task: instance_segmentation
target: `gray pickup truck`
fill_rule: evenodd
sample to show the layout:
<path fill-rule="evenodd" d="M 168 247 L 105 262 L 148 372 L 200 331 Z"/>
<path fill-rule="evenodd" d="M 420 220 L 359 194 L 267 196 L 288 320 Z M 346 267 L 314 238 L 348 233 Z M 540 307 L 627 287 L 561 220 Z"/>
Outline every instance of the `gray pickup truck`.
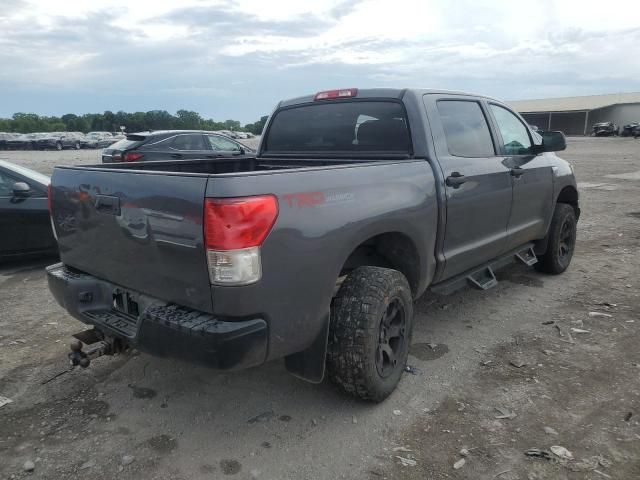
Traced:
<path fill-rule="evenodd" d="M 565 137 L 559 132 L 533 133 L 519 115 L 495 99 L 461 93 L 413 89 L 343 89 L 281 101 L 266 124 L 257 156 L 239 159 L 199 160 L 55 167 L 50 188 L 51 214 L 62 263 L 48 267 L 49 287 L 58 302 L 75 318 L 94 327 L 77 335 L 70 354 L 72 363 L 87 366 L 92 358 L 131 347 L 157 355 L 185 359 L 224 369 L 252 367 L 282 357 L 291 374 L 318 383 L 326 374 L 346 392 L 367 400 L 381 401 L 394 390 L 404 370 L 411 343 L 414 300 L 429 290 L 446 294 L 468 284 L 485 290 L 496 284 L 495 269 L 515 260 L 555 275 L 567 269 L 574 250 L 579 209 L 576 183 L 571 166 L 551 152 L 565 149 Z"/>

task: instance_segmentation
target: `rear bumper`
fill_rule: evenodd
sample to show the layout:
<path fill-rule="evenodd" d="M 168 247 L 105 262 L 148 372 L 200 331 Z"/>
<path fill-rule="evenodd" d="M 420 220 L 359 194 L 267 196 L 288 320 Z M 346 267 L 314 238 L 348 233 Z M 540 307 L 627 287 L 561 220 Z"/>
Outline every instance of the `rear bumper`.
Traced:
<path fill-rule="evenodd" d="M 177 358 L 202 364 L 219 369 L 233 369 L 246 368 L 264 363 L 267 354 L 268 334 L 266 321 L 260 318 L 242 319 L 220 319 L 211 314 L 168 303 L 139 293 L 127 290 L 104 280 L 68 269 L 61 263 L 46 267 L 49 288 L 58 303 L 74 317 L 87 324 L 93 325 L 106 335 L 115 337 L 136 348 L 156 356 Z M 130 314 L 114 309 L 114 295 L 124 295 L 134 302 L 138 311 Z M 126 311 L 133 311 L 126 306 Z"/>

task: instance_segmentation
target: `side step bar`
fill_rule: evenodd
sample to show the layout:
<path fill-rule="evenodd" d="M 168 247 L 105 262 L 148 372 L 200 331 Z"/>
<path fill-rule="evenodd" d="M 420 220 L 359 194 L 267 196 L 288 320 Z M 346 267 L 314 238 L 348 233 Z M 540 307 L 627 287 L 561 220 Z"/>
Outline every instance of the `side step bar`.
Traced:
<path fill-rule="evenodd" d="M 429 289 L 437 294 L 448 295 L 470 284 L 478 289 L 485 290 L 496 286 L 498 282 L 495 276 L 494 271 L 514 262 L 518 261 L 528 266 L 535 264 L 538 260 L 534 252 L 534 244 L 530 243 L 519 247 L 519 248 L 469 271 L 434 285 Z"/>

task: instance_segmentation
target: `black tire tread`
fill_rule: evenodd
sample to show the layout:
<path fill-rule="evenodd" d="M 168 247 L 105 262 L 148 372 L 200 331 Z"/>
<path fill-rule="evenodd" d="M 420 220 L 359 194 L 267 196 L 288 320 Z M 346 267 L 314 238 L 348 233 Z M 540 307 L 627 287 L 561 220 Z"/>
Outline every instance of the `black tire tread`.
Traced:
<path fill-rule="evenodd" d="M 368 401 L 380 401 L 387 397 L 395 388 L 397 381 L 393 382 L 392 388 L 381 388 L 380 380 L 375 371 L 375 367 L 367 368 L 367 362 L 374 361 L 370 356 L 367 340 L 373 335 L 377 337 L 381 309 L 385 307 L 390 295 L 397 291 L 408 297 L 409 311 L 406 311 L 408 326 L 408 342 L 410 342 L 412 311 L 411 289 L 405 276 L 396 270 L 377 267 L 358 267 L 346 278 L 332 302 L 327 367 L 329 378 L 347 393 Z"/>
<path fill-rule="evenodd" d="M 569 265 L 564 266 L 558 263 L 556 244 L 558 238 L 560 234 L 560 230 L 565 219 L 569 216 L 573 217 L 574 224 L 576 221 L 575 210 L 571 205 L 564 203 L 558 203 L 554 211 L 548 234 L 547 251 L 542 255 L 538 257 L 538 261 L 534 267 L 539 271 L 550 274 L 559 274 L 564 272 Z"/>

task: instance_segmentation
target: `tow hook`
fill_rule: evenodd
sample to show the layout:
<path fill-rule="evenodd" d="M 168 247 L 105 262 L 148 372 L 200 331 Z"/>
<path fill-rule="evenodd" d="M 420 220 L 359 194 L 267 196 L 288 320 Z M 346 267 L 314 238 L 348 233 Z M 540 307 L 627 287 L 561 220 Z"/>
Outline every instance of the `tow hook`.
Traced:
<path fill-rule="evenodd" d="M 88 330 L 75 335 L 75 339 L 71 342 L 70 346 L 71 352 L 69 352 L 68 357 L 72 366 L 79 366 L 86 369 L 90 364 L 92 360 L 104 355 L 112 355 L 122 350 L 115 338 L 107 337 L 101 339 L 97 336 L 95 330 Z"/>

